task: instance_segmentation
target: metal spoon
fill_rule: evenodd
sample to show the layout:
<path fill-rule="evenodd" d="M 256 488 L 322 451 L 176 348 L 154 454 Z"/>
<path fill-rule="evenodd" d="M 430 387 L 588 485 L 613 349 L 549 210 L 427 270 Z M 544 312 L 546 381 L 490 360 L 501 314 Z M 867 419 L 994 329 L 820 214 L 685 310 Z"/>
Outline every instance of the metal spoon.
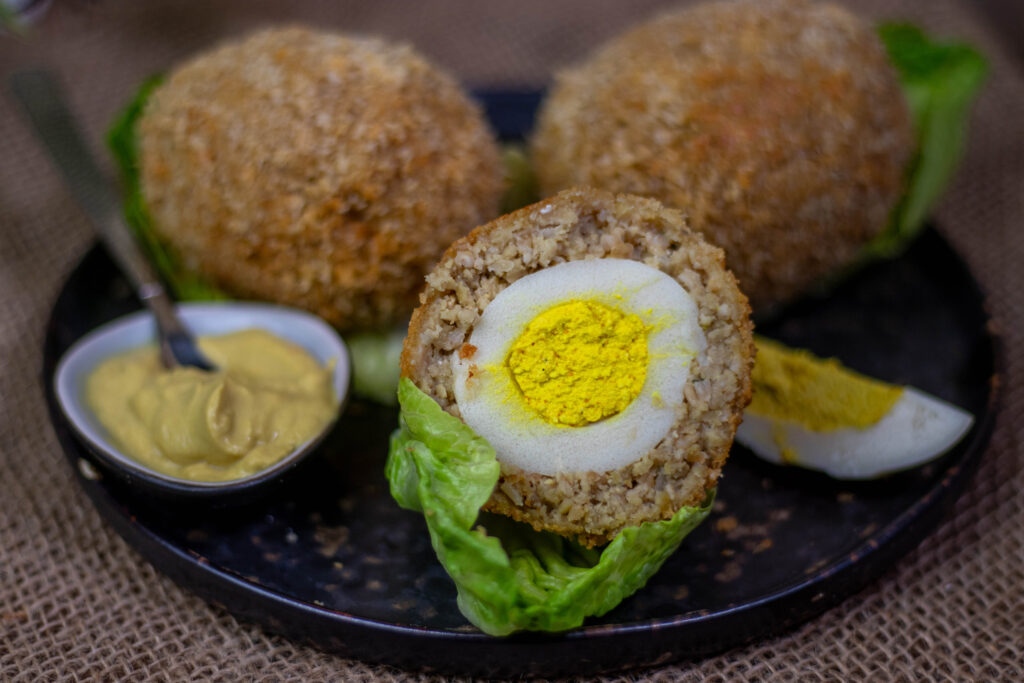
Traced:
<path fill-rule="evenodd" d="M 21 71 L 10 77 L 11 91 L 22 106 L 37 136 L 62 174 L 70 191 L 90 219 L 111 254 L 133 285 L 138 298 L 153 314 L 156 321 L 161 360 L 166 367 L 191 366 L 208 371 L 216 368 L 200 351 L 194 338 L 177 314 L 174 304 L 150 263 L 140 249 L 123 218 L 120 201 L 92 155 L 79 131 L 56 78 L 46 71 Z"/>

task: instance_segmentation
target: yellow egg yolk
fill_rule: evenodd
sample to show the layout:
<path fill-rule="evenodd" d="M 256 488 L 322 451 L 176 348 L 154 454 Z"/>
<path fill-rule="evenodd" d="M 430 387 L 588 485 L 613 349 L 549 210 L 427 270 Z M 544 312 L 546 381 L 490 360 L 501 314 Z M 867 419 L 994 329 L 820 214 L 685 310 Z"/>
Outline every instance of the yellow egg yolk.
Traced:
<path fill-rule="evenodd" d="M 648 363 L 647 337 L 649 330 L 637 315 L 626 313 L 598 302 L 574 300 L 551 308 L 534 318 L 513 344 L 506 360 L 508 370 L 527 404 L 549 423 L 567 426 L 581 426 L 596 422 L 621 412 L 635 399 L 644 385 Z"/>
<path fill-rule="evenodd" d="M 844 367 L 836 359 L 820 359 L 803 350 L 788 348 L 778 343 L 759 337 L 757 341 L 757 355 L 752 374 L 753 398 L 747 410 L 752 414 L 799 423 L 813 431 L 825 432 L 847 427 L 866 428 L 878 422 L 886 415 L 902 394 L 902 388 L 868 378 Z M 783 459 L 788 456 L 783 447 Z"/>

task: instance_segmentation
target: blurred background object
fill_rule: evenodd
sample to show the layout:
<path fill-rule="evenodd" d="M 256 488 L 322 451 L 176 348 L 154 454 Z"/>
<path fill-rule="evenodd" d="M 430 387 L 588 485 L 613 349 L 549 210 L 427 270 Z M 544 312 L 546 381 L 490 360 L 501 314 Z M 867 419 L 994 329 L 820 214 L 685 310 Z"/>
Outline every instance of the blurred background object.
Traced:
<path fill-rule="evenodd" d="M 27 26 L 39 19 L 50 5 L 52 0 L 0 0 L 0 36 L 5 32 L 22 33 Z"/>

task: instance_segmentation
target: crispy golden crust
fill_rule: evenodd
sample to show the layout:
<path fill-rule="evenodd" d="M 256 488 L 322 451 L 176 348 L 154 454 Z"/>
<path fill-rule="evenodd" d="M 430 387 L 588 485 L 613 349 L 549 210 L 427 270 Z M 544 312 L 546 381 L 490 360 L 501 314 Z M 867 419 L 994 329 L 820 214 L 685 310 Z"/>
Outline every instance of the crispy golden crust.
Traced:
<path fill-rule="evenodd" d="M 427 279 L 420 306 L 414 311 L 402 356 L 402 372 L 453 415 L 460 416 L 454 397 L 451 358 L 468 338 L 487 304 L 509 284 L 528 274 L 565 261 L 600 258 L 629 258 L 657 268 L 676 278 L 696 302 L 700 324 L 709 345 L 706 355 L 694 362 L 676 424 L 660 444 L 633 464 L 614 471 L 540 475 L 502 464 L 500 481 L 486 509 L 577 539 L 589 546 L 609 541 L 622 527 L 669 518 L 682 506 L 699 504 L 717 481 L 751 391 L 749 377 L 754 355 L 749 306 L 731 273 L 725 269 L 723 253 L 686 227 L 682 214 L 653 200 L 586 189 L 574 189 L 490 222 L 451 245 Z"/>
<path fill-rule="evenodd" d="M 580 66 L 561 73 L 539 116 L 531 151 L 545 192 L 581 184 L 651 196 L 684 211 L 692 227 L 726 250 L 727 262 L 757 311 L 794 297 L 855 258 L 860 246 L 881 230 L 901 193 L 913 143 L 910 117 L 894 71 L 872 29 L 838 6 L 798 0 L 749 0 L 708 3 L 662 16 L 621 35 Z"/>
<path fill-rule="evenodd" d="M 235 294 L 273 300 L 310 309 L 341 328 L 378 326 L 401 320 L 414 307 L 423 276 L 446 245 L 497 213 L 502 173 L 497 145 L 480 112 L 451 79 L 407 47 L 372 39 L 326 34 L 300 28 L 268 30 L 199 56 L 178 69 L 152 95 L 139 125 L 143 191 L 158 231 L 182 253 L 187 263 Z"/>

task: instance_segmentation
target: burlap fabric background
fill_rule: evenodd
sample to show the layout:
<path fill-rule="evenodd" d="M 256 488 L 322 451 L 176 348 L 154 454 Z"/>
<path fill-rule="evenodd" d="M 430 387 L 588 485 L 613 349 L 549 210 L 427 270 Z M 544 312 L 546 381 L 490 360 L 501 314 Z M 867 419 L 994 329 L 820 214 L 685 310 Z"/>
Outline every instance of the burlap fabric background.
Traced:
<path fill-rule="evenodd" d="M 0 97 L 0 679 L 18 681 L 69 679 L 208 679 L 405 680 L 417 676 L 332 656 L 273 637 L 178 588 L 148 564 L 107 527 L 78 488 L 49 427 L 40 386 L 43 326 L 62 279 L 94 239 L 5 97 Z M 1024 680 L 1024 472 L 1021 463 L 1024 397 L 1021 345 L 1024 318 L 1024 70 L 967 2 L 867 2 L 857 9 L 868 17 L 904 16 L 940 33 L 965 37 L 984 50 L 993 64 L 992 78 L 976 110 L 970 149 L 957 181 L 936 214 L 942 229 L 969 261 L 988 292 L 1008 350 L 1003 410 L 993 441 L 972 486 L 939 529 L 879 581 L 820 618 L 788 634 L 703 661 L 634 674 L 656 680 L 715 678 Z M 54 5 L 28 39 L 0 38 L 0 62 L 3 72 L 20 64 L 47 64 L 61 73 L 94 141 L 140 78 L 220 38 L 275 20 L 292 19 L 406 39 L 470 84 L 540 85 L 551 71 L 661 4 L 534 0 L 511 3 L 438 2 L 398 3 L 130 2 L 104 1 Z M 1008 34 L 1020 40 L 1024 32 L 1019 25 Z"/>

